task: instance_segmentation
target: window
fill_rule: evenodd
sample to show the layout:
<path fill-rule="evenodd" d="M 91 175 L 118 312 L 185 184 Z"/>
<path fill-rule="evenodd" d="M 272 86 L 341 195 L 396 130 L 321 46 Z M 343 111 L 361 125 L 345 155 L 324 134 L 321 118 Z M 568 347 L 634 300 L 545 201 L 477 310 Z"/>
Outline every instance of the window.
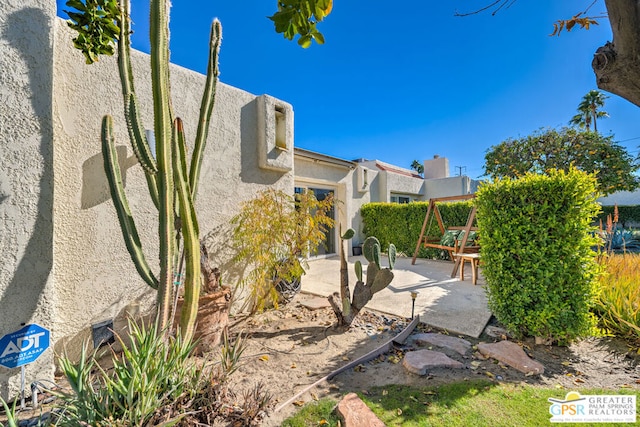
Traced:
<path fill-rule="evenodd" d="M 396 195 L 392 195 L 390 196 L 390 200 L 393 204 L 394 203 L 406 204 L 412 202 L 412 198 L 409 196 Z"/>

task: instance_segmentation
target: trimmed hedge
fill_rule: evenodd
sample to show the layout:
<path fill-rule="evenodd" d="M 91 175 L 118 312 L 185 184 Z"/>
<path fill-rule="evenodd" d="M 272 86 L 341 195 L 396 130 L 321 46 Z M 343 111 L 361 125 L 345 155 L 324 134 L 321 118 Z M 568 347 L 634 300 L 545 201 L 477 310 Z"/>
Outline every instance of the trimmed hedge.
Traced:
<path fill-rule="evenodd" d="M 640 223 L 640 205 L 622 205 L 618 206 L 619 218 L 619 223 L 624 227 L 628 227 L 627 223 Z M 598 217 L 596 221 L 601 220 L 603 224 L 606 224 L 607 215 L 611 215 L 613 218 L 614 206 L 603 206 L 602 211 Z"/>
<path fill-rule="evenodd" d="M 597 182 L 594 176 L 575 170 L 567 172 L 552 170 L 546 175 L 528 174 L 517 180 L 505 179 L 481 186 L 476 199 L 481 248 L 483 271 L 487 284 L 489 306 L 496 317 L 510 332 L 519 337 L 528 335 L 565 343 L 588 333 L 593 322 L 589 311 L 596 295 L 598 268 L 592 248 L 597 242 L 592 224 L 601 207 L 597 202 Z"/>
<path fill-rule="evenodd" d="M 368 236 L 376 236 L 380 241 L 382 247 L 387 247 L 391 242 L 395 245 L 398 251 L 407 256 L 413 256 L 428 207 L 428 202 L 415 202 L 407 204 L 387 203 L 371 203 L 361 206 L 361 214 L 364 225 L 363 233 Z M 472 206 L 471 200 L 458 202 L 438 203 L 437 205 L 442 216 L 445 226 L 465 225 Z M 425 236 L 439 239 L 443 236 L 439 229 L 437 221 L 432 213 Z M 442 258 L 448 255 L 442 250 L 421 247 L 418 256 L 424 258 Z"/>

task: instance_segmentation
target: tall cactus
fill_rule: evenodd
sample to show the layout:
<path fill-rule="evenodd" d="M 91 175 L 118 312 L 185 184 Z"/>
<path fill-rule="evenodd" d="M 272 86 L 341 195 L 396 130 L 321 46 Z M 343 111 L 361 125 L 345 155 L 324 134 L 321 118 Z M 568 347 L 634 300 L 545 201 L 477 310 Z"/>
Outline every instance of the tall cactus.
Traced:
<path fill-rule="evenodd" d="M 391 243 L 388 248 L 389 268 L 382 268 L 380 263 L 381 247 L 379 240 L 372 236 L 368 237 L 363 244 L 363 254 L 368 262 L 366 273 L 366 283 L 363 279 L 363 268 L 360 261 L 356 261 L 355 266 L 357 281 L 355 285 L 352 299 L 350 293 L 347 262 L 345 251 L 345 241 L 354 237 L 354 229 L 350 229 L 341 236 L 340 253 L 340 272 L 341 282 L 340 295 L 336 292 L 328 297 L 330 303 L 337 317 L 339 325 L 347 326 L 351 324 L 362 308 L 370 301 L 374 294 L 380 291 L 389 285 L 394 277 L 392 270 L 396 259 L 396 247 Z M 338 304 L 338 297 L 341 304 Z"/>
<path fill-rule="evenodd" d="M 139 274 L 147 284 L 157 290 L 158 330 L 168 332 L 174 289 L 174 277 L 179 275 L 177 252 L 183 236 L 185 265 L 184 298 L 180 320 L 180 330 L 183 337 L 189 338 L 193 335 L 202 278 L 198 222 L 194 206 L 194 201 L 199 179 L 199 173 L 214 105 L 216 86 L 218 79 L 218 56 L 221 38 L 221 23 L 215 19 L 211 26 L 209 61 L 196 138 L 188 170 L 184 128 L 179 118 L 174 118 L 169 83 L 169 30 L 168 25 L 170 4 L 169 0 L 150 0 L 150 32 L 152 84 L 156 157 L 154 158 L 141 124 L 130 59 L 130 0 L 98 0 L 91 10 L 79 0 L 69 0 L 66 5 L 78 9 L 80 13 L 68 12 L 72 21 L 69 25 L 81 34 L 74 41 L 74 45 L 84 52 L 88 64 L 96 61 L 99 54 L 110 54 L 109 44 L 117 41 L 118 65 L 122 87 L 125 118 L 132 148 L 144 171 L 151 198 L 158 210 L 160 277 L 155 277 L 145 257 L 134 220 L 129 207 L 116 155 L 111 116 L 104 116 L 102 128 L 102 142 L 105 170 L 126 246 Z M 105 42 L 104 34 L 111 34 L 112 38 Z M 179 230 L 175 230 L 175 224 L 179 224 Z"/>

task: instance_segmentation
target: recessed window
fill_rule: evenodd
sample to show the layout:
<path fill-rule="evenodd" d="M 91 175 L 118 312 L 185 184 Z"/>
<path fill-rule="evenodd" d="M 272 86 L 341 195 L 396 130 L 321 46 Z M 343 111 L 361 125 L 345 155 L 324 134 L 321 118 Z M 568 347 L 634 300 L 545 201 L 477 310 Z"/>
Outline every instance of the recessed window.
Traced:
<path fill-rule="evenodd" d="M 275 108 L 275 120 L 276 124 L 275 129 L 275 140 L 276 147 L 285 150 L 287 149 L 286 130 L 286 120 L 285 111 L 284 107 L 276 105 Z"/>

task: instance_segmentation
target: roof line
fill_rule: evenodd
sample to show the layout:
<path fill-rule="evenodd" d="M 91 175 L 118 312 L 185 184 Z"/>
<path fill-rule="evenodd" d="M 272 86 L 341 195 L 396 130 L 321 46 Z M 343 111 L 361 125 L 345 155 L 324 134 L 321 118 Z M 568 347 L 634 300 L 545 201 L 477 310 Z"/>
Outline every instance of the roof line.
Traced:
<path fill-rule="evenodd" d="M 355 169 L 357 165 L 355 162 L 350 161 L 335 157 L 320 153 L 315 152 L 297 147 L 294 147 L 294 155 L 307 158 L 313 160 L 326 162 L 335 165 L 346 167 L 351 169 Z"/>

